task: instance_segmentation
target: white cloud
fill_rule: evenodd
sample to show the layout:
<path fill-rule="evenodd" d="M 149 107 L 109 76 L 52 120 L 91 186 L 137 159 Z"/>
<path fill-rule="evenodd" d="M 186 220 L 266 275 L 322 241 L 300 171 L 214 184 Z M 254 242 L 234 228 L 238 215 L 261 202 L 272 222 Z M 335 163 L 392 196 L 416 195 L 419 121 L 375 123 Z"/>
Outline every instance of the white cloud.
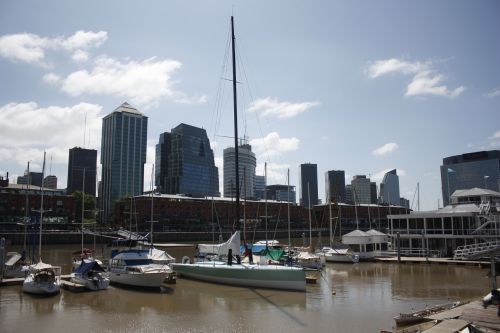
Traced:
<path fill-rule="evenodd" d="M 91 71 L 83 70 L 77 71 L 72 73 L 65 78 L 61 80 L 61 90 L 72 96 L 79 96 L 84 94 L 99 95 L 110 95 L 129 100 L 133 103 L 138 105 L 147 106 L 158 103 L 161 98 L 166 97 L 176 98 L 183 94 L 174 90 L 171 77 L 174 72 L 182 66 L 181 62 L 167 59 L 163 60 L 153 57 L 140 62 L 131 60 L 124 62 L 104 56 L 95 60 L 93 69 Z"/>
<path fill-rule="evenodd" d="M 101 113 L 102 107 L 95 104 L 82 103 L 69 107 L 51 106 L 44 108 L 40 107 L 34 102 L 28 103 L 10 103 L 0 107 L 0 118 L 9 120 L 0 123 L 0 133 L 2 133 L 2 139 L 0 143 L 0 160 L 8 160 L 13 161 L 24 168 L 28 160 L 39 161 L 40 169 L 44 149 L 48 156 L 52 155 L 54 163 L 68 164 L 68 149 L 77 146 L 83 146 L 84 118 L 87 113 L 87 144 L 92 139 L 94 149 L 100 145 L 102 115 Z"/>
<path fill-rule="evenodd" d="M 73 58 L 82 61 L 86 57 L 88 60 L 88 54 L 85 50 L 98 47 L 104 43 L 107 39 L 107 32 L 103 31 L 96 32 L 90 31 L 84 31 L 80 30 L 68 38 L 62 37 L 48 38 L 39 36 L 35 34 L 25 33 L 6 35 L 0 37 L 0 56 L 8 59 L 12 61 L 19 61 L 39 65 L 45 67 L 49 66 L 45 58 L 47 50 L 63 50 L 73 53 Z"/>
<path fill-rule="evenodd" d="M 270 132 L 266 137 L 254 139 L 250 141 L 254 151 L 259 155 L 266 155 L 267 157 L 279 155 L 283 153 L 297 150 L 300 142 L 300 140 L 294 137 L 290 138 L 280 138 L 279 134 L 275 132 Z"/>
<path fill-rule="evenodd" d="M 393 170 L 395 168 L 389 168 L 382 170 L 374 174 L 370 175 L 370 180 L 373 181 L 380 183 L 383 179 L 384 175 L 389 171 Z M 397 174 L 399 177 L 403 176 L 407 175 L 406 174 L 405 170 L 400 169 L 396 169 Z"/>
<path fill-rule="evenodd" d="M 465 89 L 462 85 L 454 89 L 450 89 L 445 85 L 440 85 L 445 78 L 442 74 L 436 73 L 436 72 L 431 61 L 423 62 L 410 62 L 394 58 L 391 59 L 381 60 L 375 62 L 368 67 L 367 74 L 370 78 L 374 79 L 387 74 L 398 73 L 412 76 L 412 80 L 408 85 L 405 95 L 408 96 L 431 95 L 454 98 L 460 95 Z"/>
<path fill-rule="evenodd" d="M 500 130 L 496 132 L 492 135 L 491 139 L 500 139 Z"/>
<path fill-rule="evenodd" d="M 500 87 L 498 87 L 494 89 L 485 94 L 486 96 L 490 98 L 494 98 L 500 96 Z"/>
<path fill-rule="evenodd" d="M 52 85 L 56 84 L 60 82 L 60 77 L 57 75 L 53 73 L 48 73 L 43 76 L 43 81 L 47 83 Z"/>
<path fill-rule="evenodd" d="M 319 105 L 320 103 L 315 101 L 311 102 L 293 103 L 284 101 L 280 102 L 277 98 L 265 97 L 267 98 L 259 99 L 251 103 L 248 109 L 248 112 L 255 112 L 259 113 L 263 116 L 275 116 L 280 119 L 290 118 L 307 111 L 313 107 Z"/>
<path fill-rule="evenodd" d="M 88 60 L 89 58 L 89 56 L 88 52 L 81 50 L 77 50 L 73 53 L 72 58 L 73 60 L 77 62 L 84 62 Z"/>
<path fill-rule="evenodd" d="M 146 158 L 146 162 L 144 166 L 144 191 L 150 191 L 151 189 L 151 185 L 152 167 L 155 162 L 155 154 L 157 141 L 153 139 L 148 139 L 147 142 Z M 155 168 L 157 167 L 155 164 Z"/>
<path fill-rule="evenodd" d="M 390 143 L 386 143 L 386 144 L 372 151 L 372 154 L 376 156 L 384 156 L 389 154 L 393 152 L 398 149 L 399 145 L 398 147 L 397 143 L 391 142 Z"/>

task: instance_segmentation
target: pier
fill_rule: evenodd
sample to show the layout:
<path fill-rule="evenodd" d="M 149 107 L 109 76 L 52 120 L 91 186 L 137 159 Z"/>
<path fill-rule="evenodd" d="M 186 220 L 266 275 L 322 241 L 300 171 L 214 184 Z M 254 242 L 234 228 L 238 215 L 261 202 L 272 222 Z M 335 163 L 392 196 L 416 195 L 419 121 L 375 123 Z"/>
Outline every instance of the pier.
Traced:
<path fill-rule="evenodd" d="M 477 266 L 482 268 L 486 268 L 490 266 L 490 261 L 465 260 L 459 260 L 448 258 L 437 258 L 415 257 L 400 257 L 400 260 L 396 257 L 378 257 L 374 259 L 378 262 L 392 263 L 413 264 L 427 264 L 450 265 L 458 265 Z"/>

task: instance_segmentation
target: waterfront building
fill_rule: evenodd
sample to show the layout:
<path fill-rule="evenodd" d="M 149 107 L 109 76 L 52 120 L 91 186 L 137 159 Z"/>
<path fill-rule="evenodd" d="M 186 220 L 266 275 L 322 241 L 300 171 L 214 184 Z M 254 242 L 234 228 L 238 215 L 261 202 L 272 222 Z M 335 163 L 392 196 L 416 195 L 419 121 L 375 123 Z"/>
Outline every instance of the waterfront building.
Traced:
<path fill-rule="evenodd" d="M 500 193 L 495 191 L 476 188 L 463 190 L 456 190 L 451 197 L 452 204 L 446 206 L 437 210 L 411 212 L 407 214 L 395 214 L 389 215 L 390 235 L 395 240 L 398 234 L 401 241 L 401 249 L 406 253 L 420 254 L 422 256 L 426 254 L 440 256 L 453 256 L 456 247 L 488 241 L 500 241 Z"/>
<path fill-rule="evenodd" d="M 410 208 L 410 201 L 407 199 L 403 197 L 400 198 L 400 203 L 399 205 L 408 209 Z"/>
<path fill-rule="evenodd" d="M 357 175 L 353 177 L 351 182 L 353 197 L 354 202 L 358 204 L 371 204 L 371 190 L 370 179 L 363 175 Z"/>
<path fill-rule="evenodd" d="M 51 189 L 57 189 L 57 177 L 54 175 L 48 175 L 48 176 L 44 178 L 43 185 L 43 187 Z"/>
<path fill-rule="evenodd" d="M 240 145 L 238 149 L 239 163 L 239 174 L 240 196 L 242 198 L 254 198 L 255 171 L 256 165 L 256 158 L 251 149 L 251 145 L 245 143 Z M 224 197 L 232 198 L 236 196 L 235 181 L 236 177 L 235 156 L 235 151 L 234 147 L 229 147 L 224 149 L 223 154 L 224 182 Z"/>
<path fill-rule="evenodd" d="M 165 132 L 160 134 L 158 143 L 155 150 L 155 182 L 156 190 L 160 193 L 168 193 L 168 170 L 169 166 L 168 162 L 171 151 L 171 133 Z"/>
<path fill-rule="evenodd" d="M 275 184 L 277 185 L 270 185 L 266 187 L 267 199 L 271 200 L 280 201 L 288 201 L 288 200 L 292 203 L 296 203 L 296 199 L 295 186 L 281 185 Z"/>
<path fill-rule="evenodd" d="M 101 153 L 102 175 L 102 196 L 100 199 L 101 208 L 103 212 L 104 221 L 110 221 L 115 201 L 123 197 L 128 197 L 138 195 L 143 192 L 144 176 L 144 165 L 146 161 L 147 133 L 147 128 L 148 118 L 127 103 L 124 103 L 111 113 L 103 118 Z"/>
<path fill-rule="evenodd" d="M 371 203 L 373 204 L 377 204 L 377 187 L 376 182 L 370 182 L 370 189 Z"/>
<path fill-rule="evenodd" d="M 300 205 L 304 207 L 312 208 L 313 206 L 318 204 L 318 189 L 317 164 L 306 163 L 300 165 L 299 170 L 299 185 Z M 308 199 L 310 194 L 310 200 Z"/>
<path fill-rule="evenodd" d="M 397 174 L 397 170 L 394 169 L 387 172 L 384 176 L 382 181 L 380 185 L 380 194 L 379 203 L 385 203 L 395 205 L 400 205 L 400 197 L 399 178 Z"/>
<path fill-rule="evenodd" d="M 345 181 L 345 174 L 344 170 L 330 170 L 325 173 L 325 193 L 326 203 L 333 202 L 346 202 Z"/>
<path fill-rule="evenodd" d="M 219 196 L 219 184 L 218 169 L 215 165 L 213 152 L 205 129 L 200 128 L 182 123 L 171 130 L 170 135 L 163 135 L 163 141 L 157 148 L 161 155 L 155 159 L 160 163 L 159 182 L 161 186 L 161 180 L 166 178 L 166 192 L 170 194 L 183 194 L 196 197 L 211 196 Z M 166 167 L 162 161 L 165 161 L 166 154 Z M 168 153 L 168 146 L 170 143 L 170 150 Z M 160 135 L 160 143 L 162 138 Z"/>
<path fill-rule="evenodd" d="M 354 202 L 354 200 L 352 186 L 353 185 L 349 184 L 345 186 L 346 199 L 346 203 L 351 204 L 355 203 Z"/>
<path fill-rule="evenodd" d="M 83 174 L 85 169 L 85 193 L 96 197 L 96 179 L 97 157 L 97 150 L 75 147 L 70 149 L 69 150 L 67 185 L 67 193 L 71 194 L 76 191 L 82 191 L 83 187 Z"/>
<path fill-rule="evenodd" d="M 449 204 L 451 194 L 458 190 L 476 187 L 488 189 L 496 191 L 500 191 L 500 150 L 493 150 L 489 151 L 481 151 L 447 157 L 443 159 L 443 165 L 440 166 L 443 202 L 445 206 Z"/>
<path fill-rule="evenodd" d="M 264 175 L 255 175 L 254 182 L 254 197 L 256 200 L 260 200 L 265 199 L 266 184 L 266 180 Z"/>
<path fill-rule="evenodd" d="M 28 171 L 22 176 L 18 176 L 17 179 L 17 184 L 29 184 L 35 186 L 41 187 L 43 179 L 42 178 L 43 176 L 41 172 L 34 172 L 30 171 L 28 175 Z"/>

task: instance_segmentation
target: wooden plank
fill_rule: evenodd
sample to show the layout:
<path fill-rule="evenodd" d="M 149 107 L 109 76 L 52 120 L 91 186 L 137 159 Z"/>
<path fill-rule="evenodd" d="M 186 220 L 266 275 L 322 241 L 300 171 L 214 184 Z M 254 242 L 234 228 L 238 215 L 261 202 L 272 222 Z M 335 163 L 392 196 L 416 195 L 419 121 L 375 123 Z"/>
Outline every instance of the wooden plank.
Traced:
<path fill-rule="evenodd" d="M 468 326 L 469 322 L 464 320 L 458 319 L 449 319 L 451 320 L 446 320 L 440 323 L 425 331 L 423 332 L 428 333 L 451 333 L 458 332 L 464 328 Z"/>
<path fill-rule="evenodd" d="M 491 329 L 500 330 L 500 319 L 497 315 L 497 311 L 498 309 L 496 305 L 489 305 L 485 310 L 483 307 L 481 301 L 476 301 L 468 304 L 464 309 L 461 316 L 459 318 Z"/>
<path fill-rule="evenodd" d="M 462 315 L 462 313 L 464 309 L 467 304 L 464 304 L 452 309 L 446 310 L 426 317 L 426 319 L 434 320 L 438 320 L 441 321 L 441 320 L 457 318 Z"/>

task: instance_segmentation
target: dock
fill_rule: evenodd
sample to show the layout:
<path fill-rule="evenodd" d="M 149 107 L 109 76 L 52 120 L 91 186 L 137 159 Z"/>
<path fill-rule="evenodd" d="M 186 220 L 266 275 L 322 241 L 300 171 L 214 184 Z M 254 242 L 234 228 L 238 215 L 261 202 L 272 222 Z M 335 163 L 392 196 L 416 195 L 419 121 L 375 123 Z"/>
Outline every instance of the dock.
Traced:
<path fill-rule="evenodd" d="M 24 277 L 20 278 L 14 278 L 0 279 L 0 286 L 7 286 L 22 285 L 25 279 Z M 69 282 L 71 275 L 61 275 L 61 284 L 63 284 L 63 281 L 69 283 Z"/>
<path fill-rule="evenodd" d="M 391 263 L 414 264 L 427 264 L 450 265 L 462 265 L 475 266 L 479 267 L 484 268 L 490 267 L 490 262 L 486 261 L 466 260 L 456 260 L 449 258 L 437 258 L 413 257 L 400 257 L 399 263 L 397 257 L 378 257 L 374 259 L 378 262 Z"/>

